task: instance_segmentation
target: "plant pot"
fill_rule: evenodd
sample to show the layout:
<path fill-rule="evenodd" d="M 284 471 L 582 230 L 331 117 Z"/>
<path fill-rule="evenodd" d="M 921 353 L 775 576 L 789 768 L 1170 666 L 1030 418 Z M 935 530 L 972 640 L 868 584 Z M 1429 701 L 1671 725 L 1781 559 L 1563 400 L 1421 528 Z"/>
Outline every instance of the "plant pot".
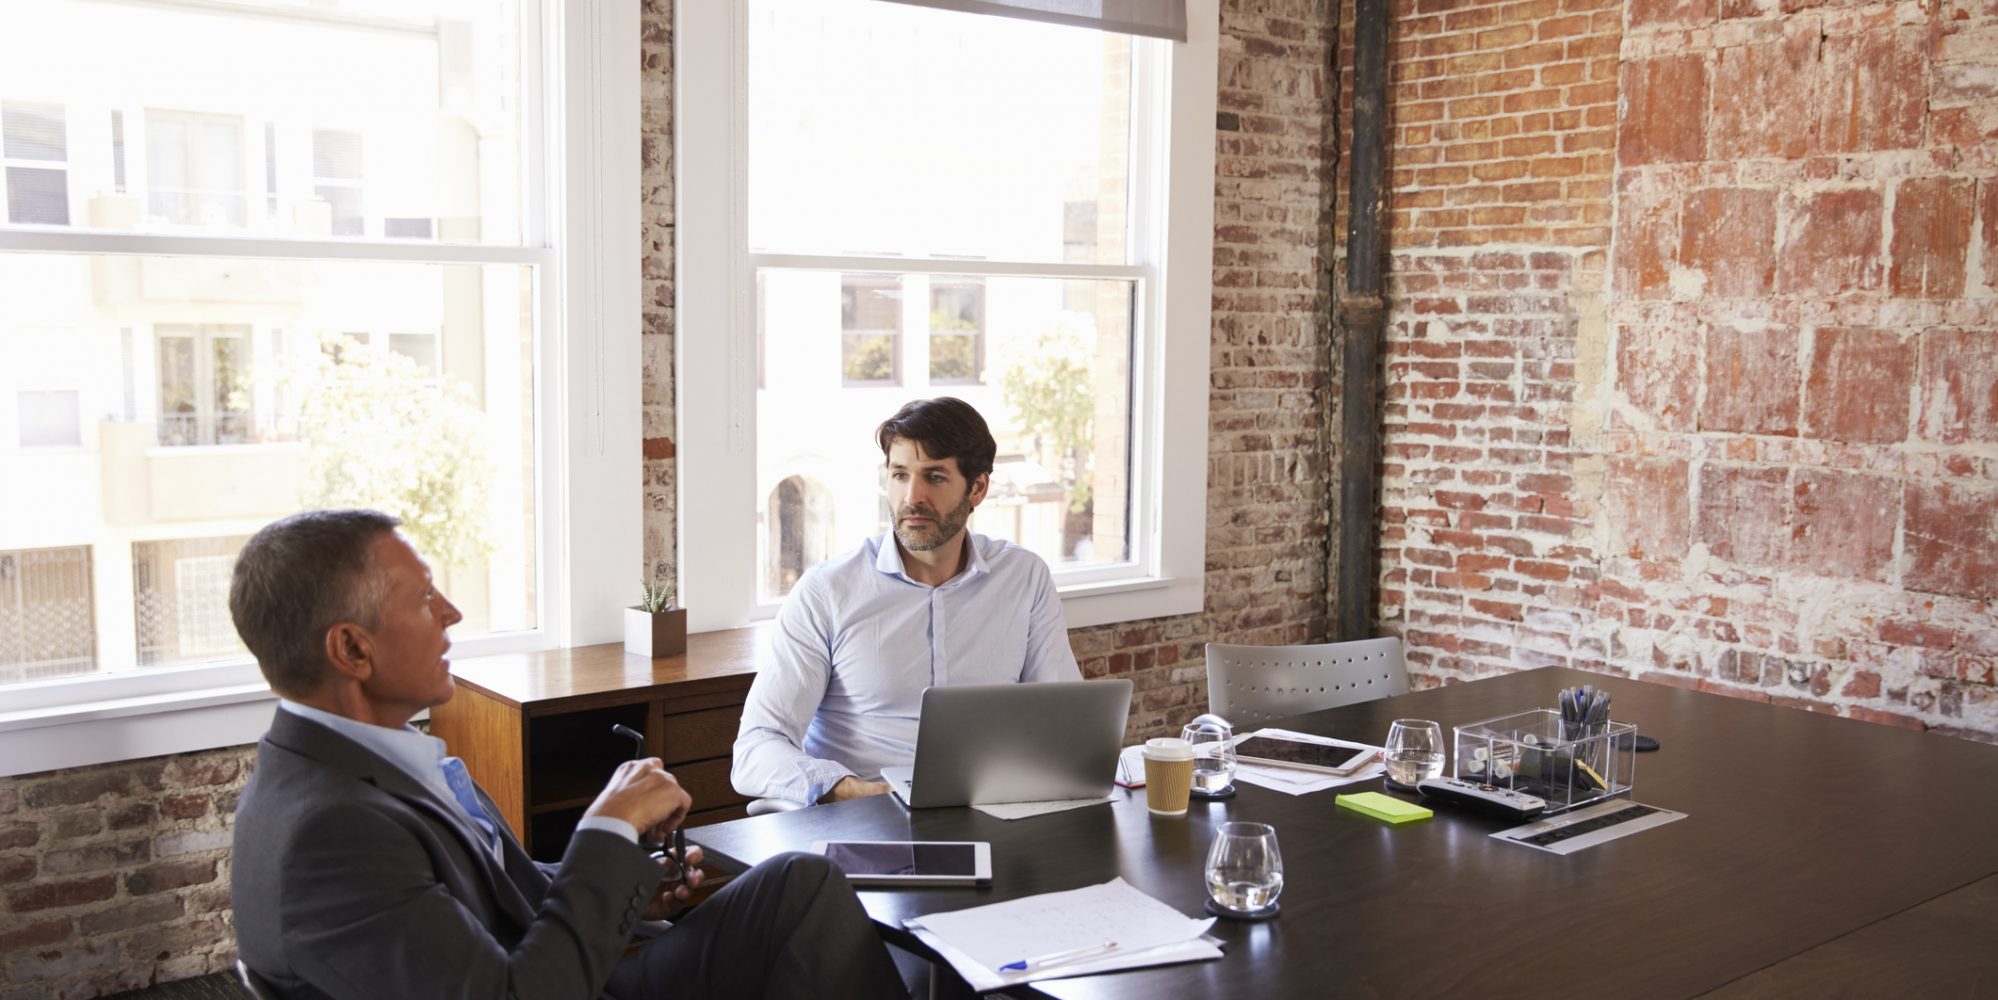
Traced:
<path fill-rule="evenodd" d="M 655 659 L 680 655 L 685 652 L 687 632 L 686 611 L 685 607 L 677 607 L 654 613 L 635 606 L 626 608 L 625 620 L 624 645 L 626 652 Z"/>

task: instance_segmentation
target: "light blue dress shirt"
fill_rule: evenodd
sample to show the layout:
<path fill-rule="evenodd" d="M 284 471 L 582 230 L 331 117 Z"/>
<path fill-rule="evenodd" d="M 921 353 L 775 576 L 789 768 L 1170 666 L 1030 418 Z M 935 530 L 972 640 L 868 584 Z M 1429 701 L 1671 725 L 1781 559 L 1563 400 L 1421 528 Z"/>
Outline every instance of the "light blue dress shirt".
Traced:
<path fill-rule="evenodd" d="M 481 832 L 486 847 L 496 858 L 502 854 L 501 841 L 496 832 L 497 817 L 489 817 L 484 821 L 470 813 L 448 784 L 441 764 L 447 753 L 444 741 L 427 735 L 410 726 L 391 728 L 362 722 L 289 700 L 280 699 L 279 708 L 325 726 L 390 762 L 429 790 L 472 830 Z M 588 817 L 578 822 L 577 830 L 597 829 L 618 834 L 633 843 L 637 842 L 636 829 L 623 820 L 606 817 Z"/>
<path fill-rule="evenodd" d="M 799 580 L 781 608 L 772 638 L 772 660 L 753 680 L 734 747 L 732 783 L 741 794 L 813 803 L 845 776 L 877 779 L 881 768 L 912 763 L 923 689 L 935 685 L 1081 680 L 1050 571 L 1037 554 L 1009 542 L 967 533 L 968 563 L 959 574 L 935 589 L 910 578 L 890 531 L 853 551 L 812 568 Z"/>

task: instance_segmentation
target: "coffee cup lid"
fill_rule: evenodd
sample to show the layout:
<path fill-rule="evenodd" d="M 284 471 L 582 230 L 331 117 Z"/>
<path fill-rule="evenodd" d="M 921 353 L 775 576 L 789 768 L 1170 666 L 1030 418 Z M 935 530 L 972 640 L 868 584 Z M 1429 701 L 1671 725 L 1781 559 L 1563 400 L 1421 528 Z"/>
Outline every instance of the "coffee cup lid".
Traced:
<path fill-rule="evenodd" d="M 1183 739 L 1168 737 L 1150 739 L 1146 742 L 1144 752 L 1147 757 L 1159 760 L 1192 760 L 1195 755 L 1191 744 Z"/>

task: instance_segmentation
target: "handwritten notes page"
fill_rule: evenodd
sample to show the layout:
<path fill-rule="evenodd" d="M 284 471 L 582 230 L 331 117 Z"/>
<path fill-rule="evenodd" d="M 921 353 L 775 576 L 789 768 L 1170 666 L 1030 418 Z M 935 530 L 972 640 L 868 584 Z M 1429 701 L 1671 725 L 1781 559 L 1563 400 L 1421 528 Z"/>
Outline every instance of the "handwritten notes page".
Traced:
<path fill-rule="evenodd" d="M 1014 983 L 1221 957 L 1219 949 L 1199 938 L 1213 923 L 1212 918 L 1192 919 L 1118 878 L 1096 886 L 1017 899 L 991 905 L 909 919 L 904 923 L 948 960 L 973 988 L 983 991 Z M 1113 941 L 1117 948 L 1098 958 L 1015 973 L 999 973 L 1000 966 Z"/>

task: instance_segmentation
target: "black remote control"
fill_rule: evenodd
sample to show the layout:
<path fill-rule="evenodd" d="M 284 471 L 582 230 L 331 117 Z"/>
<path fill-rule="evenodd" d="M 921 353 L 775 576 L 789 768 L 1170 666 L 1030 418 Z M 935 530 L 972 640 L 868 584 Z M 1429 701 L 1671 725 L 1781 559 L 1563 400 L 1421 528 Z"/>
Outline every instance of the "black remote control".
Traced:
<path fill-rule="evenodd" d="M 1543 799 L 1517 791 L 1455 778 L 1432 778 L 1419 781 L 1416 788 L 1423 795 L 1465 805 L 1511 818 L 1524 820 L 1540 815 L 1547 805 Z"/>

